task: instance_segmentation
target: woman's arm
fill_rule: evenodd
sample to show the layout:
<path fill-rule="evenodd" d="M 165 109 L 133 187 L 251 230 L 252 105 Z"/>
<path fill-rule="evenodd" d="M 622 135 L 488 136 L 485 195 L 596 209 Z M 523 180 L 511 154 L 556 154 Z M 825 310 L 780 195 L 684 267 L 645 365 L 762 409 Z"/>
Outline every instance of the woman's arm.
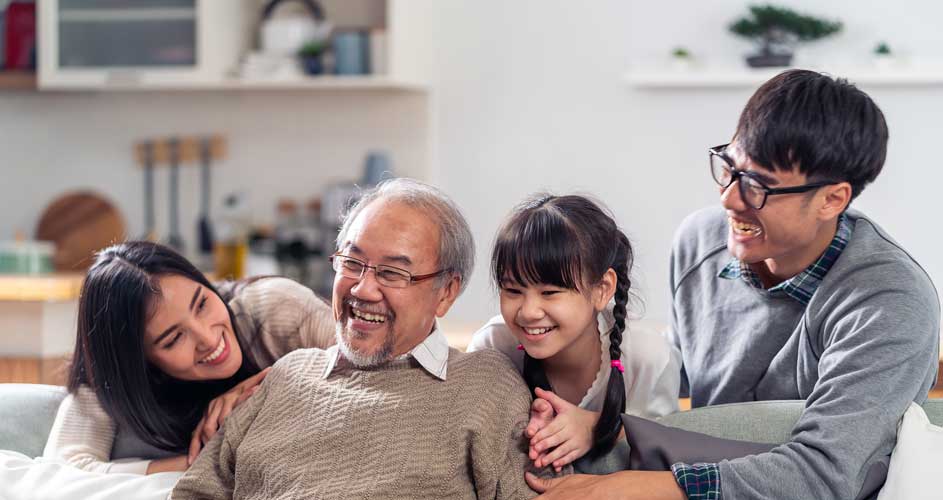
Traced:
<path fill-rule="evenodd" d="M 109 473 L 131 473 L 144 474 L 148 472 L 149 460 L 124 460 L 117 462 L 110 461 L 110 455 L 117 428 L 115 423 L 101 406 L 93 390 L 87 386 L 81 386 L 75 393 L 67 395 L 60 406 L 43 453 L 44 457 L 61 459 L 76 467 L 90 472 Z"/>

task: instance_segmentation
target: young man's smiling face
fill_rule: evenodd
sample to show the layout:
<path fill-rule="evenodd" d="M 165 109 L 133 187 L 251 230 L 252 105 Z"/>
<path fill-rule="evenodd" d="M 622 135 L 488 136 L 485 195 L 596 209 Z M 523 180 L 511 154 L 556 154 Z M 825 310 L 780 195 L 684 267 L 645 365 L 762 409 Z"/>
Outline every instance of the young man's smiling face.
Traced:
<path fill-rule="evenodd" d="M 823 210 L 827 203 L 834 203 L 828 198 L 835 185 L 829 185 L 803 193 L 770 195 L 761 209 L 755 209 L 746 202 L 741 195 L 739 185 L 742 180 L 737 180 L 725 188 L 720 188 L 721 204 L 726 210 L 729 225 L 727 244 L 729 252 L 740 261 L 751 265 L 762 276 L 771 275 L 773 282 L 782 281 L 796 275 L 810 265 L 824 252 L 835 233 L 837 217 L 843 210 Z M 795 169 L 788 171 L 781 170 L 773 171 L 759 166 L 744 153 L 735 142 L 726 147 L 726 156 L 732 159 L 737 169 L 747 172 L 770 188 L 780 188 L 800 186 L 810 182 L 806 175 Z"/>

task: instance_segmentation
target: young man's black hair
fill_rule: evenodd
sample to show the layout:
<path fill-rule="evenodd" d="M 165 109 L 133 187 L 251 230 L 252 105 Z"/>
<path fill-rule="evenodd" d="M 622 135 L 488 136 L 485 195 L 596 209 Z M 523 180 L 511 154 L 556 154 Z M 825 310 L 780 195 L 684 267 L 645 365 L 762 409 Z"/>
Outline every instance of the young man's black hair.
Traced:
<path fill-rule="evenodd" d="M 880 172 L 885 162 L 888 131 L 883 114 L 870 97 L 846 80 L 807 70 L 789 70 L 778 75 L 764 84 L 749 100 L 740 117 L 736 133 L 736 140 L 740 148 L 758 165 L 773 170 L 791 170 L 796 169 L 807 176 L 810 181 L 846 181 L 852 186 L 852 198 L 856 197 Z"/>

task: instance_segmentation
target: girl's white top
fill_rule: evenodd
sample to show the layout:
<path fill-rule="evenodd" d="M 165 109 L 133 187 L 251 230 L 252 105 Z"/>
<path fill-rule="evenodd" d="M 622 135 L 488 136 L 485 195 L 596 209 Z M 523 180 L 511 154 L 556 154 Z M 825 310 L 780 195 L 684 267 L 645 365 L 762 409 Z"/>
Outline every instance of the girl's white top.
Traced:
<path fill-rule="evenodd" d="M 679 350 L 671 345 L 662 333 L 641 329 L 632 329 L 627 325 L 621 344 L 621 361 L 625 370 L 624 375 L 626 395 L 626 413 L 647 418 L 654 418 L 678 411 L 681 358 Z M 517 349 L 519 342 L 512 334 L 501 315 L 497 315 L 474 334 L 467 350 L 473 351 L 491 348 L 502 352 L 508 357 L 519 371 L 523 371 L 524 351 Z M 579 407 L 593 411 L 601 411 L 605 398 L 611 367 L 609 331 L 614 323 L 611 307 L 598 314 L 598 329 L 601 341 L 600 368 L 592 384 L 580 402 Z"/>

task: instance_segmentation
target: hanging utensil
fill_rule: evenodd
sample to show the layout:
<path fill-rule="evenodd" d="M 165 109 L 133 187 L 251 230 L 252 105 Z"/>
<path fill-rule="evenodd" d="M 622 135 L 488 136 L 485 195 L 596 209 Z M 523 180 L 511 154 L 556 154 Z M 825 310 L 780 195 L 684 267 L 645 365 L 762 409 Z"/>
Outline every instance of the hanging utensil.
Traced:
<path fill-rule="evenodd" d="M 201 182 L 201 212 L 199 217 L 197 230 L 198 234 L 198 250 L 208 261 L 213 251 L 214 237 L 213 230 L 210 219 L 211 181 L 211 175 L 210 168 L 212 156 L 212 146 L 210 137 L 203 137 L 200 142 Z"/>
<path fill-rule="evenodd" d="M 182 254 L 184 250 L 184 243 L 179 231 L 179 177 L 180 155 L 180 142 L 178 138 L 174 137 L 169 140 L 170 179 L 169 186 L 169 232 L 166 240 L 168 245 Z"/>
<path fill-rule="evenodd" d="M 142 144 L 143 148 L 144 190 L 144 220 L 145 234 L 144 238 L 151 241 L 156 241 L 154 186 L 153 172 L 155 160 L 154 147 L 154 142 L 147 141 Z"/>

